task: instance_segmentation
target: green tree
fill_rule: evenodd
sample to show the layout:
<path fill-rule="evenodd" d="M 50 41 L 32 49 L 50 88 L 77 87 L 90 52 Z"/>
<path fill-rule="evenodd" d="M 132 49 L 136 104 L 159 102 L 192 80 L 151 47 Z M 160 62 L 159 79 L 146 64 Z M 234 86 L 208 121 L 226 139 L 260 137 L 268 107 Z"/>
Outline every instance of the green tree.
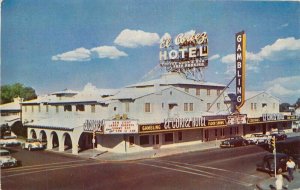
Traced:
<path fill-rule="evenodd" d="M 5 85 L 1 86 L 1 104 L 8 103 L 13 101 L 13 98 L 19 97 L 23 98 L 26 102 L 28 100 L 35 99 L 37 96 L 34 89 L 30 87 L 24 87 L 24 85 L 20 83 L 14 83 L 16 84 L 9 85 Z"/>

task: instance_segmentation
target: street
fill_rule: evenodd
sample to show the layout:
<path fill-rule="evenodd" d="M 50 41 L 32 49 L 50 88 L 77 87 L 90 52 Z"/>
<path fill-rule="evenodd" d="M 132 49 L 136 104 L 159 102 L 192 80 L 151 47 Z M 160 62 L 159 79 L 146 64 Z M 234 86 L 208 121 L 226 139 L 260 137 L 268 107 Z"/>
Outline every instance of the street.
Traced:
<path fill-rule="evenodd" d="M 188 153 L 159 158 L 122 162 L 111 162 L 89 159 L 85 159 L 75 156 L 45 151 L 30 151 L 23 150 L 18 147 L 11 148 L 12 155 L 19 160 L 22 160 L 23 166 L 1 170 L 1 183 L 2 189 L 106 189 L 208 189 L 234 189 L 238 190 L 243 189 L 255 189 L 255 185 L 260 181 L 269 177 L 267 173 L 256 171 L 256 165 L 268 152 L 260 146 L 250 145 L 252 146 L 223 149 L 215 149 Z M 291 141 L 300 137 L 287 139 Z"/>

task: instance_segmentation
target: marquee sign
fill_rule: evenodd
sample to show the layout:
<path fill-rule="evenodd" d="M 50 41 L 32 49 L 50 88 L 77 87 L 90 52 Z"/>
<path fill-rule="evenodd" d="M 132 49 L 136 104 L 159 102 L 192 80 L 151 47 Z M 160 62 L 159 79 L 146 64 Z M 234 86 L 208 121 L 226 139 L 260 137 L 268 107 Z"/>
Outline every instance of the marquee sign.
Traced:
<path fill-rule="evenodd" d="M 138 127 L 137 120 L 107 120 L 105 121 L 104 130 L 104 134 L 131 134 L 138 133 Z"/>
<path fill-rule="evenodd" d="M 183 73 L 188 70 L 207 67 L 208 63 L 208 40 L 206 32 L 201 33 L 193 34 L 186 34 L 182 33 L 178 35 L 173 41 L 171 37 L 165 37 L 161 40 L 159 58 L 161 66 L 166 68 L 169 71 L 181 72 Z"/>
<path fill-rule="evenodd" d="M 233 125 L 246 124 L 247 122 L 246 117 L 247 119 L 247 115 L 232 115 L 227 117 L 228 121 L 227 120 L 228 125 Z"/>
<path fill-rule="evenodd" d="M 237 102 L 236 106 L 237 112 L 243 106 L 245 99 L 245 84 L 246 64 L 246 35 L 244 31 L 243 31 L 236 34 L 236 102 Z"/>

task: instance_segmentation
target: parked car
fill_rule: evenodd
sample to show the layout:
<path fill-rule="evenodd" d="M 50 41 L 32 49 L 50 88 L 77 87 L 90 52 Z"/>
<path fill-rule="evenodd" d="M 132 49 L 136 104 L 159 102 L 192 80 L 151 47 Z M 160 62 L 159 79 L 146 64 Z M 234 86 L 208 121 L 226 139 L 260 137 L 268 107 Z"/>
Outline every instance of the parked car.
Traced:
<path fill-rule="evenodd" d="M 257 164 L 257 170 L 264 171 L 264 172 L 273 173 L 275 170 L 274 154 L 269 154 L 265 156 L 264 157 L 262 161 L 262 162 Z M 288 160 L 290 156 L 286 154 L 282 153 L 277 153 L 276 156 L 276 167 L 277 173 L 281 173 L 286 171 L 286 163 Z M 293 158 L 293 160 L 295 163 L 297 169 L 299 166 L 300 162 L 297 158 Z"/>
<path fill-rule="evenodd" d="M 22 148 L 24 149 L 28 149 L 29 151 L 34 150 L 40 149 L 44 149 L 44 147 L 42 143 L 41 144 L 40 140 L 36 139 L 28 139 L 25 141 L 26 142 L 22 144 Z"/>
<path fill-rule="evenodd" d="M 284 131 L 279 131 L 281 132 L 273 132 L 269 135 L 272 137 L 275 137 L 276 141 L 284 140 L 287 139 L 287 136 Z"/>
<path fill-rule="evenodd" d="M 4 147 L 11 146 L 17 146 L 21 144 L 17 139 L 17 136 L 3 136 L 2 140 L 1 138 L 0 141 L 0 146 Z"/>
<path fill-rule="evenodd" d="M 248 134 L 243 137 L 248 141 L 249 144 L 257 144 L 266 143 L 264 144 L 268 143 L 271 138 L 271 136 L 263 134 Z"/>
<path fill-rule="evenodd" d="M 220 146 L 221 148 L 230 147 L 245 146 L 249 144 L 247 140 L 240 136 L 234 136 L 236 137 L 232 137 L 226 140 L 222 141 L 221 142 Z"/>
<path fill-rule="evenodd" d="M 18 165 L 18 161 L 14 158 L 13 158 L 8 150 L 2 149 L 0 151 L 0 162 L 1 168 L 14 167 Z"/>

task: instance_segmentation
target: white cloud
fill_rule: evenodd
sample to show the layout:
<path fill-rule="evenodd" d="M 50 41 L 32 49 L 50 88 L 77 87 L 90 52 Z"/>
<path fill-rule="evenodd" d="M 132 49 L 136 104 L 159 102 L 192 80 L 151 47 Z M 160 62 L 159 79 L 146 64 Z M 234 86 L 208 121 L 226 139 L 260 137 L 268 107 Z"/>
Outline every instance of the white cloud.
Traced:
<path fill-rule="evenodd" d="M 89 50 L 82 47 L 74 50 L 53 56 L 52 55 L 52 60 L 55 61 L 89 61 L 93 58 L 104 58 L 115 59 L 124 56 L 128 56 L 125 52 L 118 50 L 116 47 L 112 46 L 98 46 L 100 47 L 96 47 Z M 92 56 L 93 54 L 93 53 L 97 56 Z"/>
<path fill-rule="evenodd" d="M 159 43 L 160 39 L 158 34 L 157 33 L 153 33 L 145 32 L 141 30 L 136 30 L 124 29 L 117 37 L 114 41 L 114 43 L 120 46 L 122 46 L 130 48 L 135 48 L 139 46 L 151 46 L 155 44 Z"/>
<path fill-rule="evenodd" d="M 300 76 L 291 76 L 289 77 L 283 77 L 277 78 L 271 81 L 265 82 L 264 85 L 266 87 L 267 91 L 275 95 L 280 96 L 299 96 L 300 94 Z"/>
<path fill-rule="evenodd" d="M 247 70 L 257 72 L 259 72 L 259 67 L 261 62 L 267 60 L 271 61 L 296 60 L 300 60 L 300 39 L 296 39 L 293 37 L 288 37 L 290 38 L 280 39 L 276 40 L 273 44 L 263 47 L 260 52 L 256 53 L 250 52 L 246 52 L 246 62 Z M 235 54 L 229 54 L 221 58 L 221 62 L 227 64 L 227 68 L 229 70 L 225 73 L 231 73 L 233 70 L 233 66 L 231 65 L 235 65 Z"/>
<path fill-rule="evenodd" d="M 210 61 L 219 59 L 220 57 L 220 55 L 218 54 L 216 54 L 210 57 L 209 58 L 208 60 Z"/>
<path fill-rule="evenodd" d="M 57 61 L 59 60 L 64 61 L 89 61 L 90 59 L 91 52 L 89 50 L 82 47 L 71 51 L 60 54 L 58 54 L 54 56 L 52 56 L 52 60 Z"/>
<path fill-rule="evenodd" d="M 257 55 L 264 59 L 274 61 L 278 61 L 285 60 L 290 58 L 294 58 L 298 60 L 300 60 L 300 39 L 295 39 L 294 37 L 290 37 L 288 38 L 275 40 L 277 41 L 271 45 L 268 45 L 261 49 L 261 51 Z"/>
<path fill-rule="evenodd" d="M 124 56 L 128 56 L 125 52 L 118 50 L 116 47 L 112 46 L 102 46 L 94 48 L 93 48 L 89 51 L 94 52 L 95 52 L 99 58 L 105 58 L 114 59 Z"/>

